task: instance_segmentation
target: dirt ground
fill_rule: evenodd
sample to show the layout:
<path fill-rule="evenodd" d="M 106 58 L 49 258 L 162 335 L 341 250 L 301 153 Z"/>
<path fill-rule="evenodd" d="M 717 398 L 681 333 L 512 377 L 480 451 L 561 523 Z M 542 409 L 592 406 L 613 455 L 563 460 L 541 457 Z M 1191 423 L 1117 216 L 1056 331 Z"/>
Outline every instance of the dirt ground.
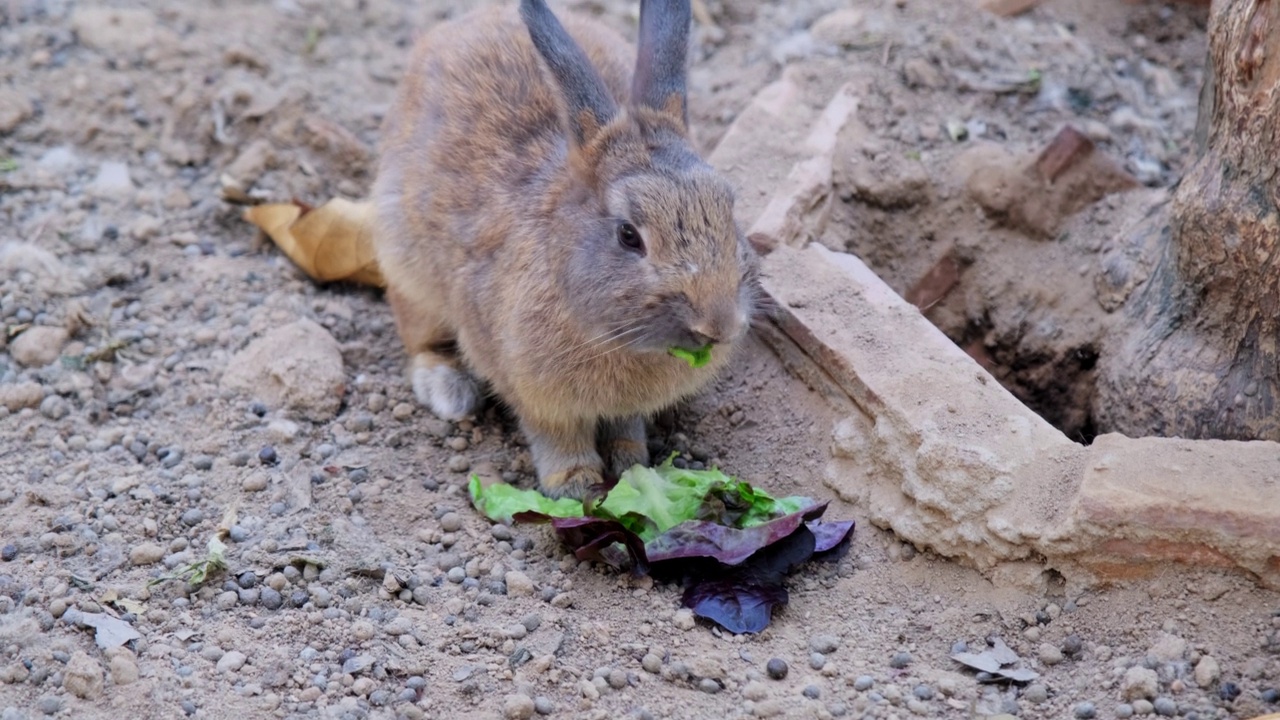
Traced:
<path fill-rule="evenodd" d="M 462 487 L 469 471 L 529 483 L 529 459 L 511 419 L 492 408 L 478 423 L 442 423 L 414 404 L 388 310 L 376 291 L 314 285 L 254 233 L 227 198 L 318 201 L 365 194 L 379 125 L 415 34 L 465 5 L 434 0 L 228 0 L 206 3 L 7 0 L 0 16 L 0 512 L 0 718 L 487 717 L 1122 717 L 1247 718 L 1280 709 L 1280 597 L 1239 576 L 1172 568 L 1158 578 L 1068 593 L 1064 582 L 1037 589 L 991 580 L 862 524 L 842 561 L 805 568 L 792 579 L 790 604 L 761 635 L 736 637 L 693 621 L 672 587 L 632 581 L 567 557 L 544 528 L 492 526 L 471 509 Z M 1174 183 L 1190 150 L 1204 49 L 1204 11 L 1180 4 L 1053 0 L 1019 19 L 998 19 L 961 2 L 797 0 L 785 3 L 709 0 L 714 27 L 698 26 L 689 82 L 695 141 L 708 151 L 755 93 L 792 63 L 812 82 L 835 88 L 841 76 L 873 78 L 857 118 L 867 132 L 847 138 L 836 161 L 842 201 L 823 243 L 860 254 L 903 293 L 952 245 L 966 252 L 966 278 L 929 316 L 961 343 L 977 342 L 1002 378 L 1043 413 L 1084 437 L 1091 431 L 1073 379 L 1046 395 L 1041 376 L 1088 373 L 1087 347 L 1108 321 L 1092 286 L 1108 231 Z M 654 422 L 653 449 L 723 468 L 775 492 L 829 496 L 822 483 L 833 417 L 818 396 L 784 371 L 763 344 L 753 340 L 715 388 Z M 1078 126 L 1147 187 L 1087 209 L 1053 240 L 1033 239 L 986 216 L 965 193 L 962 156 L 984 142 L 1018 155 L 1037 152 L 1066 121 Z M 948 658 L 959 642 L 977 651 L 999 636 L 1040 676 L 1030 683 L 984 682 Z M 200 558 L 221 527 L 228 529 L 225 571 L 198 588 L 158 578 Z M 139 636 L 122 648 L 100 649 L 83 620 L 103 611 L 123 618 Z M 638 4 L 619 0 L 569 2 L 631 35 Z M 859 508 L 835 502 L 827 515 L 860 519 Z M 765 668 L 776 657 L 789 667 L 779 680 Z"/>

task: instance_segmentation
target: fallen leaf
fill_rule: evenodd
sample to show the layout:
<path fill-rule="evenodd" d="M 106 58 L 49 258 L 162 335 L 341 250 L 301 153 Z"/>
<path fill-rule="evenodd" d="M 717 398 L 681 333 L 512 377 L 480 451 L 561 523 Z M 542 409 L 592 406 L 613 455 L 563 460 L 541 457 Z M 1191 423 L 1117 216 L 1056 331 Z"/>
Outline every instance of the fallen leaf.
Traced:
<path fill-rule="evenodd" d="M 375 207 L 371 201 L 355 202 L 335 197 L 318 208 L 310 209 L 299 203 L 264 204 L 246 208 L 243 218 L 262 229 L 299 268 L 317 282 L 345 281 L 383 287 L 385 282 L 378 267 L 373 245 L 373 230 L 375 219 Z"/>
<path fill-rule="evenodd" d="M 994 674 L 1000 671 L 1001 663 L 988 653 L 978 653 L 964 652 L 952 654 L 951 659 L 973 669 L 980 671 Z"/>
<path fill-rule="evenodd" d="M 952 654 L 950 658 L 972 669 L 987 673 L 997 678 L 1022 683 L 1029 682 L 1038 678 L 1039 674 L 1032 670 L 1021 667 L 1021 658 L 1001 638 L 997 637 L 991 640 L 991 647 L 980 653 L 965 652 Z"/>
<path fill-rule="evenodd" d="M 90 627 L 95 629 L 95 642 L 101 649 L 105 650 L 121 646 L 142 636 L 127 622 L 103 613 L 88 613 L 72 608 L 65 612 L 62 619 L 67 623 L 84 627 Z"/>
<path fill-rule="evenodd" d="M 995 637 L 992 641 L 990 650 L 986 651 L 992 655 L 1002 665 L 1008 665 L 1018 663 L 1021 659 L 1017 653 L 1013 650 L 999 637 Z"/>
<path fill-rule="evenodd" d="M 127 598 L 120 598 L 114 603 L 129 613 L 140 615 L 145 612 L 145 605 L 139 601 Z"/>

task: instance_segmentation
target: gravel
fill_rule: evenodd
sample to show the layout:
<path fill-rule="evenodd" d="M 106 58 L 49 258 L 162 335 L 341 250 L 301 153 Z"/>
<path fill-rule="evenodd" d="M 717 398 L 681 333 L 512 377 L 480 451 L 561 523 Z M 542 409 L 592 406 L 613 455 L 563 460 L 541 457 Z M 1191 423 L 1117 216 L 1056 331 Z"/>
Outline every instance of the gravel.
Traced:
<path fill-rule="evenodd" d="M 944 656 L 953 639 L 963 649 L 1030 616 L 1039 635 L 1009 641 L 1043 677 L 1020 694 L 1023 715 L 1068 716 L 1079 700 L 1119 703 L 1124 670 L 1152 655 L 1157 691 L 1131 702 L 1136 712 L 1176 698 L 1185 713 L 1245 715 L 1275 700 L 1269 666 L 1248 663 L 1272 625 L 1273 597 L 1234 581 L 1153 591 L 1136 617 L 1101 590 L 1046 606 L 1037 594 L 989 593 L 986 579 L 925 553 L 908 563 L 879 564 L 880 531 L 866 524 L 846 559 L 808 565 L 787 580 L 792 604 L 759 636 L 721 632 L 680 606 L 679 583 L 642 583 L 569 557 L 546 526 L 489 523 L 472 509 L 465 486 L 470 472 L 531 486 L 531 449 L 504 409 L 490 405 L 464 422 L 441 421 L 415 399 L 383 293 L 310 283 L 218 196 L 220 175 L 236 173 L 249 202 L 364 196 L 372 179 L 370 149 L 416 25 L 452 11 L 440 2 L 409 12 L 389 0 L 298 8 L 288 1 L 245 10 L 137 0 L 108 9 L 93 3 L 20 3 L 4 29 L 9 61 L 0 91 L 4 240 L 0 247 L 0 426 L 19 453 L 0 490 L 0 698 L 0 717 L 120 715 L 142 692 L 163 716 L 376 717 L 565 715 L 592 718 L 734 715 L 815 716 L 946 716 L 984 688 Z M 1140 10 L 1125 10 L 1125 32 L 1100 49 L 1063 6 L 1005 21 L 951 9 L 860 6 L 842 22 L 853 46 L 881 33 L 886 53 L 815 44 L 835 26 L 833 0 L 803 0 L 744 11 L 710 2 L 718 28 L 699 23 L 691 39 L 694 141 L 711 148 L 756 92 L 775 76 L 795 79 L 787 107 L 820 108 L 835 85 L 808 80 L 835 66 L 880 73 L 858 113 L 876 142 L 836 155 L 838 185 L 855 157 L 878 161 L 922 152 L 922 166 L 947 168 L 964 145 L 929 138 L 948 113 L 973 110 L 1010 151 L 1033 152 L 1061 122 L 1095 122 L 1123 104 L 1129 116 L 1155 123 L 1195 92 L 1181 88 L 1201 60 L 1176 55 L 1179 47 L 1202 48 L 1204 37 L 1160 15 L 1159 35 Z M 790 492 L 828 497 L 819 476 L 830 423 L 809 423 L 814 395 L 778 367 L 767 350 L 747 348 L 724 383 L 655 419 L 650 434 L 655 459 L 679 450 L 681 466 L 719 466 Z M 1079 55 L 1077 44 L 1102 59 L 1084 66 L 1069 57 L 1046 74 L 1029 123 L 1012 98 L 970 88 L 952 98 L 960 74 L 1034 67 L 1024 49 Z M 198 586 L 158 579 L 201 557 L 214 537 L 227 541 L 227 569 Z M 142 637 L 105 650 L 76 618 L 92 612 Z M 1062 77 L 1116 89 L 1095 108 L 1055 109 L 1069 94 Z M 1118 130 L 1098 151 L 1129 160 L 1145 155 L 1143 131 Z M 620 30 L 633 30 L 633 4 L 605 0 L 590 9 Z M 874 219 L 887 234 L 919 235 L 906 214 L 880 209 Z M 939 206 L 963 196 L 948 174 L 929 172 Z M 962 41 L 994 21 L 1002 27 L 995 49 Z M 1175 72 L 1169 101 L 1135 102 L 1132 94 L 1170 86 L 1159 72 Z M 773 51 L 782 47 L 819 65 L 776 67 Z M 928 78 L 931 67 L 944 86 L 905 88 L 901 77 Z M 1187 147 L 1181 133 L 1160 133 L 1158 146 Z M 863 209 L 856 198 L 833 203 L 836 215 Z M 919 50 L 914 35 L 941 40 Z M 607 668 L 597 686 L 588 669 Z"/>

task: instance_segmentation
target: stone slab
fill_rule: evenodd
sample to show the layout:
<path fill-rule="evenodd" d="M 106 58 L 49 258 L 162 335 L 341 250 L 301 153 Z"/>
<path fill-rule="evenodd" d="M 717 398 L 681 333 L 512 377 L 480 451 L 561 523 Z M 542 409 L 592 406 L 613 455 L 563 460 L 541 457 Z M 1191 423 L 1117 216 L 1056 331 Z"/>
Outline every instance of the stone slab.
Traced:
<path fill-rule="evenodd" d="M 1072 506 L 1072 521 L 1082 538 L 1079 561 L 1103 577 L 1134 577 L 1158 571 L 1170 562 L 1216 566 L 1242 566 L 1272 585 L 1280 586 L 1280 444 L 1260 441 L 1251 442 L 1152 438 L 1131 439 L 1118 434 L 1099 435 L 1089 450 L 1079 493 Z"/>

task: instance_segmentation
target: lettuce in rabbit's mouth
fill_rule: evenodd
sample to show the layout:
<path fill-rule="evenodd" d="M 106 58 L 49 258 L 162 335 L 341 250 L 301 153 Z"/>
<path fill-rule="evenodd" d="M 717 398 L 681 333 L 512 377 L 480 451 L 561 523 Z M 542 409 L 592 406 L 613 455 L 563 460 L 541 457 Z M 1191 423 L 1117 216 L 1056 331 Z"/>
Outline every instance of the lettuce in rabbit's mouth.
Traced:
<path fill-rule="evenodd" d="M 700 348 L 692 350 L 678 347 L 669 348 L 668 352 L 673 356 L 684 361 L 692 368 L 699 368 L 708 364 L 711 359 L 711 343 Z"/>

